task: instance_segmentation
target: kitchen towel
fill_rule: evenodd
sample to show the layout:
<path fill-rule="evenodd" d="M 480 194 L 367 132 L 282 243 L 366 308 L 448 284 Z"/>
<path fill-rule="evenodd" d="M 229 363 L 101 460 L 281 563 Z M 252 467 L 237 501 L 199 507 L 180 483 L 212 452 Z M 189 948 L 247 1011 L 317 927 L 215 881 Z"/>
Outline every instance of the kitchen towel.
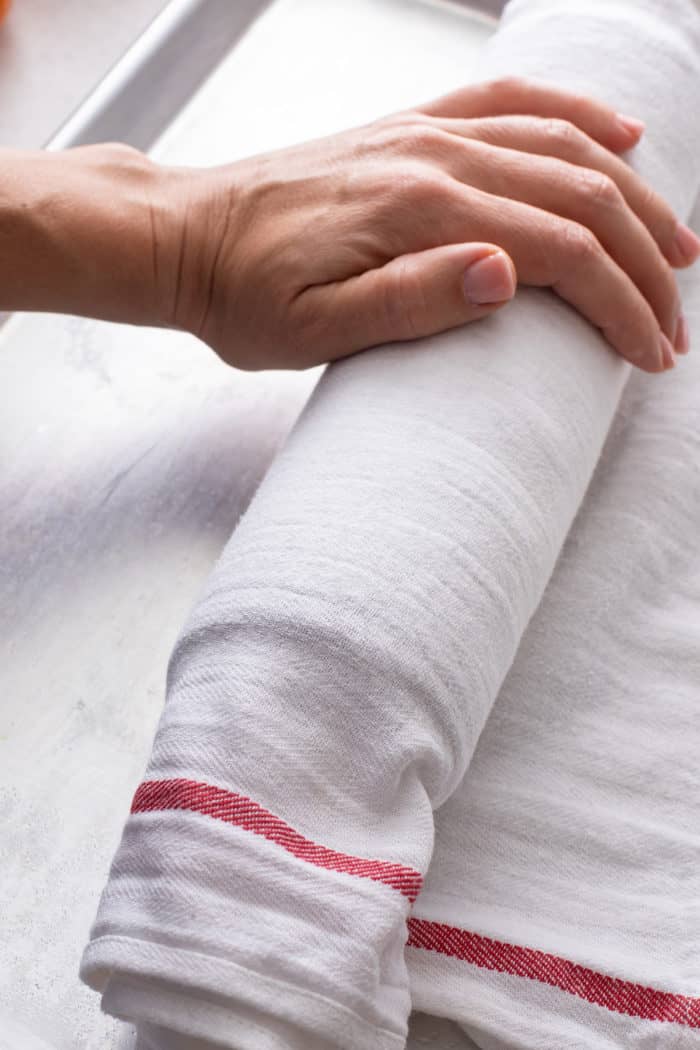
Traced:
<path fill-rule="evenodd" d="M 479 898 L 450 849 L 471 817 L 465 775 L 492 707 L 542 595 L 595 468 L 629 370 L 582 318 L 546 291 L 524 290 L 507 310 L 485 322 L 422 342 L 370 351 L 330 367 L 231 540 L 176 646 L 169 669 L 166 703 L 145 777 L 138 789 L 83 961 L 82 977 L 102 993 L 103 1008 L 129 1020 L 238 1050 L 403 1048 L 412 992 L 421 1009 L 473 1022 L 453 1002 L 463 971 L 443 996 L 440 975 L 469 963 L 435 947 L 434 932 L 464 929 L 465 896 Z M 689 0 L 567 3 L 515 0 L 487 51 L 482 74 L 529 73 L 600 96 L 648 122 L 633 162 L 685 217 L 699 188 L 700 111 L 689 103 L 700 85 L 699 17 Z M 570 654 L 554 643 L 549 661 L 566 665 Z M 420 893 L 435 848 L 429 883 L 437 903 Z"/>
<path fill-rule="evenodd" d="M 408 961 L 414 1007 L 456 1019 L 481 1050 L 618 1050 L 698 1050 L 700 1043 L 700 432 L 700 358 L 696 349 L 672 372 L 660 377 L 632 374 L 592 482 L 542 600 L 487 721 L 463 783 L 436 814 L 436 846 L 424 886 L 409 919 Z M 692 269 L 679 278 L 693 341 L 700 339 L 700 274 Z M 700 203 L 692 223 L 700 234 Z"/>

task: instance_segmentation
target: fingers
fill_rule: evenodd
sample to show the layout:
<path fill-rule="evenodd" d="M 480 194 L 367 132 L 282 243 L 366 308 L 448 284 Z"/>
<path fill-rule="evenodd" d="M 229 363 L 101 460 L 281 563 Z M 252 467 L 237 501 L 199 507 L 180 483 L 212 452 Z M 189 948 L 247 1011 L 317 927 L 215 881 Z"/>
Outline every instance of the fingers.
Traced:
<path fill-rule="evenodd" d="M 617 152 L 629 149 L 637 143 L 644 129 L 643 123 L 631 117 L 617 113 L 613 108 L 597 100 L 561 90 L 549 84 L 524 78 L 505 78 L 468 86 L 417 108 L 421 113 L 444 118 L 473 118 L 514 114 L 524 114 L 548 118 L 558 118 L 573 124 L 608 149 Z"/>
<path fill-rule="evenodd" d="M 682 267 L 692 264 L 700 255 L 700 239 L 677 219 L 672 209 L 662 197 L 658 194 L 625 163 L 572 124 L 561 120 L 544 120 L 534 117 L 512 116 L 495 119 L 461 120 L 440 120 L 439 125 L 443 130 L 462 137 L 533 154 L 555 157 L 573 164 L 599 171 L 613 180 L 629 206 L 646 226 L 671 266 Z"/>
<path fill-rule="evenodd" d="M 415 339 L 455 327 L 492 314 L 511 299 L 515 292 L 517 280 L 513 263 L 505 253 L 492 243 L 453 244 L 401 256 L 380 267 L 342 281 L 311 287 L 299 296 L 293 305 L 307 355 L 316 359 L 331 360 L 380 344 Z M 323 317 L 334 319 L 328 326 L 317 323 Z"/>
<path fill-rule="evenodd" d="M 559 275 L 550 283 L 553 290 L 596 324 L 611 344 L 630 362 L 648 372 L 664 371 L 675 363 L 674 352 L 669 340 L 654 323 L 651 308 L 626 275 L 604 251 L 594 237 L 585 227 L 572 224 L 564 238 L 559 257 L 554 264 Z"/>
<path fill-rule="evenodd" d="M 679 293 L 673 272 L 643 221 L 632 211 L 614 180 L 605 174 L 550 157 L 529 154 L 506 148 L 496 149 L 480 142 L 473 142 L 453 157 L 453 173 L 459 174 L 460 161 L 463 162 L 465 180 L 469 185 L 543 209 L 587 227 L 611 257 L 629 276 L 653 309 L 660 327 L 670 340 L 674 341 L 680 309 Z"/>
<path fill-rule="evenodd" d="M 464 189 L 462 203 L 443 218 L 446 227 L 460 222 L 477 236 L 500 244 L 514 261 L 520 283 L 550 287 L 573 306 L 604 334 L 613 347 L 630 362 L 648 372 L 660 372 L 673 363 L 673 354 L 668 340 L 661 332 L 651 307 L 630 278 L 605 250 L 589 228 L 519 201 L 507 200 L 471 188 Z"/>

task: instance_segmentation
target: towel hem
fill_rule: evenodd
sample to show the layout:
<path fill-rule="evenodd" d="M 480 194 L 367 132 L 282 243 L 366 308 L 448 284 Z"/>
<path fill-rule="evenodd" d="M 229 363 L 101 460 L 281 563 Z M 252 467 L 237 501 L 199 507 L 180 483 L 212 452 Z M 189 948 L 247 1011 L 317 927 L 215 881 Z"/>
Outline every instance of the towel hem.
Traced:
<path fill-rule="evenodd" d="M 211 988 L 211 971 L 218 970 L 219 986 L 225 978 L 227 995 L 240 1003 L 243 1012 L 258 1011 L 262 1024 L 267 1015 L 271 1021 L 270 1047 L 274 1047 L 272 1028 L 283 1021 L 309 1031 L 303 1046 L 310 1046 L 310 1037 L 333 1040 L 332 1045 L 344 1050 L 404 1050 L 408 1031 L 394 1032 L 370 1021 L 349 1008 L 315 992 L 293 986 L 288 982 L 256 971 L 233 961 L 209 957 L 204 954 L 122 935 L 108 935 L 96 939 L 87 946 L 81 963 L 80 977 L 88 986 L 102 994 L 102 1009 L 111 1015 L 133 1023 L 146 1022 L 176 1029 L 184 1034 L 217 1041 L 240 1050 L 260 1050 L 260 1032 L 254 1033 L 255 1043 L 247 1041 L 245 1032 L 236 1032 L 236 1044 L 228 1042 L 241 1013 L 222 995 L 205 991 L 200 995 L 195 983 L 197 973 L 206 973 L 206 985 Z M 172 982 L 178 989 L 169 993 L 166 982 Z M 313 1029 L 309 1028 L 309 1018 L 313 1018 Z"/>

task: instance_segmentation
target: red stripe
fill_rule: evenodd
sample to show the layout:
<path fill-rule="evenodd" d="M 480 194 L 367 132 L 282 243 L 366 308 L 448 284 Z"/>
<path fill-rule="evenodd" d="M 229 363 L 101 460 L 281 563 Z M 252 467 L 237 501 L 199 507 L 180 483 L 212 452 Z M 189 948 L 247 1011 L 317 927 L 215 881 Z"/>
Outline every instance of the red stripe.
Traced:
<path fill-rule="evenodd" d="M 143 782 L 137 790 L 131 808 L 132 813 L 169 810 L 185 810 L 199 813 L 248 830 L 278 844 L 296 857 L 326 869 L 343 872 L 383 883 L 397 890 L 412 902 L 417 898 L 422 882 L 422 876 L 418 871 L 396 863 L 367 859 L 335 851 L 305 838 L 282 820 L 248 797 L 210 785 L 184 779 Z"/>
<path fill-rule="evenodd" d="M 408 921 L 408 946 L 436 952 L 481 968 L 538 981 L 615 1012 L 646 1020 L 677 1023 L 691 1028 L 700 1028 L 700 998 L 677 995 L 603 974 L 544 951 L 515 945 L 442 923 L 411 917 Z M 135 795 L 130 812 L 181 810 L 196 812 L 237 826 L 273 841 L 297 857 L 320 867 L 378 881 L 395 888 L 413 903 L 421 890 L 422 877 L 418 871 L 399 864 L 361 858 L 330 849 L 305 838 L 282 820 L 246 796 L 206 784 L 183 779 L 142 782 Z"/>
<path fill-rule="evenodd" d="M 544 951 L 518 946 L 444 924 L 412 917 L 408 919 L 409 936 L 408 946 L 425 949 L 459 959 L 478 967 L 542 982 L 612 1011 L 647 1020 L 671 1022 L 693 1028 L 700 1028 L 700 998 L 673 994 L 603 974 Z"/>

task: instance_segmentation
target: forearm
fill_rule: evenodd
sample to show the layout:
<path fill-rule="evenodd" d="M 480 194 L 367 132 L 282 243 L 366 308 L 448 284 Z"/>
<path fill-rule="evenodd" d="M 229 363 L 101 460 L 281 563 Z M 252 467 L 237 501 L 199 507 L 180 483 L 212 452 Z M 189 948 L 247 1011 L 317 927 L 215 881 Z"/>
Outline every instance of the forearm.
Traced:
<path fill-rule="evenodd" d="M 0 309 L 63 312 L 137 324 L 167 324 L 173 320 L 171 257 L 177 258 L 178 225 L 175 219 L 178 175 L 159 167 L 138 151 L 112 144 L 79 148 L 61 153 L 0 151 Z"/>

